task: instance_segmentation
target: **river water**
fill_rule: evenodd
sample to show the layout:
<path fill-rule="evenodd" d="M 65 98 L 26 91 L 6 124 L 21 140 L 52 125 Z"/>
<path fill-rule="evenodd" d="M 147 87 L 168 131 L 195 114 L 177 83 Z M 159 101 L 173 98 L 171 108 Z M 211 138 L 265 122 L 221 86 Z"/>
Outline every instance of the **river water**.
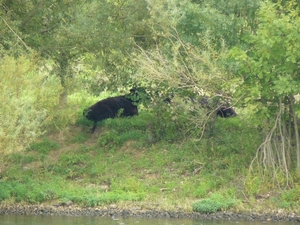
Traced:
<path fill-rule="evenodd" d="M 238 225 L 260 225 L 264 224 L 271 225 L 294 225 L 297 223 L 287 222 L 264 222 L 260 221 L 256 222 L 236 221 L 223 221 L 219 220 L 211 221 L 196 219 L 170 219 L 136 218 L 114 218 L 114 219 L 107 217 L 84 217 L 62 216 L 34 216 L 12 215 L 0 215 L 0 225 Z"/>

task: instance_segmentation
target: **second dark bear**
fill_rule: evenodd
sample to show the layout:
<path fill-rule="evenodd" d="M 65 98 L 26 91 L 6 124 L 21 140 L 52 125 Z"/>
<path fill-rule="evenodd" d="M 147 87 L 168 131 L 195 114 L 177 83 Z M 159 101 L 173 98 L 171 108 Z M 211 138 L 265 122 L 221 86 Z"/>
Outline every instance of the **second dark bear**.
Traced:
<path fill-rule="evenodd" d="M 218 108 L 217 111 L 217 116 L 219 116 L 223 118 L 233 117 L 237 116 L 237 114 L 233 108 L 231 107 L 226 107 L 222 106 Z"/>
<path fill-rule="evenodd" d="M 93 121 L 95 123 L 94 124 L 91 130 L 92 134 L 95 130 L 98 122 L 109 118 L 114 118 L 118 116 L 118 115 L 122 117 L 127 117 L 131 116 L 138 115 L 138 109 L 136 105 L 133 103 L 138 102 L 133 99 L 136 98 L 136 94 L 134 89 L 129 90 L 131 93 L 127 95 L 112 97 L 102 100 L 89 107 L 89 108 L 84 110 L 83 115 L 89 120 Z"/>

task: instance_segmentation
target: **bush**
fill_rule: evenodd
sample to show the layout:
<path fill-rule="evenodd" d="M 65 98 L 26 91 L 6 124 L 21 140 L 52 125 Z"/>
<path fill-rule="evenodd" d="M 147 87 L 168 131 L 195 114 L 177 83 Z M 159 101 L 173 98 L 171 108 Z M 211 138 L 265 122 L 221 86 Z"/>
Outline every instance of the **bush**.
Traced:
<path fill-rule="evenodd" d="M 0 104 L 1 112 L 0 121 L 1 125 L 0 130 L 0 152 L 14 152 L 23 150 L 32 142 L 44 133 L 44 127 L 49 121 L 49 112 L 56 112 L 61 87 L 58 78 L 42 72 L 37 69 L 36 65 L 31 62 L 36 62 L 36 59 L 30 56 L 20 57 L 16 59 L 12 57 L 5 57 L 0 59 L 0 78 L 1 82 L 0 89 L 1 94 L 0 99 Z"/>
<path fill-rule="evenodd" d="M 6 182 L 2 182 L 4 181 L 0 182 L 0 191 L 1 189 L 0 196 L 0 202 L 4 200 L 9 198 L 11 195 L 11 189 L 10 185 Z"/>
<path fill-rule="evenodd" d="M 213 213 L 221 210 L 223 206 L 224 205 L 220 202 L 215 200 L 209 199 L 204 199 L 198 202 L 193 204 L 193 210 L 197 212 L 204 213 Z"/>
<path fill-rule="evenodd" d="M 216 194 L 214 195 L 213 195 L 209 198 L 203 199 L 200 201 L 193 204 L 193 211 L 199 212 L 202 213 L 214 213 L 218 211 L 225 210 L 235 205 L 236 205 L 236 200 L 235 200 L 230 197 L 225 197 L 221 194 Z"/>

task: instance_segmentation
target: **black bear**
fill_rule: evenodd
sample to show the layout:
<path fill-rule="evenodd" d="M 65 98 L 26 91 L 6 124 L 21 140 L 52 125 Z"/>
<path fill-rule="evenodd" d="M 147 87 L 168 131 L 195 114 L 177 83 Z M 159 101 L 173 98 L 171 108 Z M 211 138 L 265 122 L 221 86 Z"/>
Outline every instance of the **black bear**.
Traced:
<path fill-rule="evenodd" d="M 199 101 L 200 105 L 214 111 L 215 112 L 217 116 L 224 118 L 233 117 L 237 116 L 237 114 L 234 109 L 230 106 L 228 102 L 221 101 L 217 101 L 210 99 L 206 96 L 201 96 L 200 100 Z"/>
<path fill-rule="evenodd" d="M 217 116 L 219 116 L 223 118 L 233 117 L 237 116 L 237 114 L 233 108 L 231 107 L 226 107 L 222 106 L 218 108 L 217 111 Z"/>
<path fill-rule="evenodd" d="M 95 130 L 98 122 L 109 118 L 114 118 L 118 116 L 118 115 L 122 117 L 128 117 L 136 115 L 138 115 L 138 109 L 136 105 L 134 104 L 138 102 L 137 98 L 137 94 L 135 90 L 136 89 L 131 89 L 130 94 L 121 96 L 107 98 L 96 103 L 88 108 L 84 110 L 83 115 L 89 120 L 90 120 L 94 122 L 94 124 L 91 130 L 92 134 Z"/>
<path fill-rule="evenodd" d="M 230 106 L 228 102 L 217 102 L 213 100 L 206 96 L 201 96 L 200 99 L 196 100 L 195 98 L 190 98 L 192 97 L 187 98 L 187 101 L 190 101 L 196 104 L 198 104 L 202 106 L 200 107 L 206 108 L 212 112 L 216 113 L 217 116 L 224 118 L 234 117 L 238 115 L 237 114 L 234 109 Z M 174 96 L 175 95 L 171 95 L 171 97 L 168 97 L 163 100 L 164 103 L 170 104 L 172 103 L 172 99 Z"/>

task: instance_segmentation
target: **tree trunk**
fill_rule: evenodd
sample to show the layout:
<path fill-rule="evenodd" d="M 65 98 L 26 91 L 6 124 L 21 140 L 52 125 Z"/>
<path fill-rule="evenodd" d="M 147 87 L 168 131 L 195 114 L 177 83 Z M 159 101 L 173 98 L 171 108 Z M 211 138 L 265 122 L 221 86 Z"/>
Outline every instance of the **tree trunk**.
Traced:
<path fill-rule="evenodd" d="M 300 141 L 299 136 L 298 119 L 296 114 L 295 113 L 294 106 L 294 102 L 291 98 L 291 112 L 293 117 L 293 121 L 295 134 L 296 146 L 297 162 L 297 169 L 299 176 L 300 174 Z"/>

